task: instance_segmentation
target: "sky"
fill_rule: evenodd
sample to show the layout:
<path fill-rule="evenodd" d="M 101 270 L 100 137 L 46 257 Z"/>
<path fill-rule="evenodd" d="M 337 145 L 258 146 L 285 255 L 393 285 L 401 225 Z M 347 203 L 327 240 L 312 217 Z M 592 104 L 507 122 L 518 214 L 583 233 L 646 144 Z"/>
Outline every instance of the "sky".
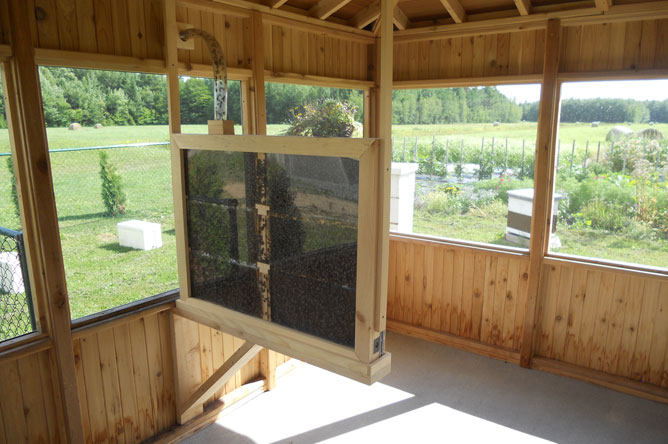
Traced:
<path fill-rule="evenodd" d="M 642 100 L 663 100 L 668 99 L 668 80 L 632 80 L 626 81 L 571 82 L 562 84 L 561 99 L 576 98 L 586 99 L 591 98 L 620 98 Z M 530 85 L 503 85 L 496 87 L 500 92 L 518 103 L 538 101 L 540 96 L 540 85 L 535 83 Z"/>

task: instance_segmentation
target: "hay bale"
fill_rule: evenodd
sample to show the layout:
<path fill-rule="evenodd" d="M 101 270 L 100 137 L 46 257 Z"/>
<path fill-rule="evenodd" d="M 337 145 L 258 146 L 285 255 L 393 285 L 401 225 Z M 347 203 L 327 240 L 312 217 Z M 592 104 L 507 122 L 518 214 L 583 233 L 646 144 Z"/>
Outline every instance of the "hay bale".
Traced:
<path fill-rule="evenodd" d="M 94 125 L 94 129 L 102 129 L 103 127 L 103 125 L 101 123 L 97 123 Z"/>
<path fill-rule="evenodd" d="M 619 125 L 614 127 L 607 133 L 606 137 L 606 141 L 610 142 L 618 140 L 626 136 L 633 134 L 633 130 L 629 128 L 624 126 Z"/>
<path fill-rule="evenodd" d="M 72 123 L 68 126 L 68 130 L 73 130 L 71 131 L 79 130 L 82 128 L 81 124 L 74 122 L 76 123 Z"/>
<path fill-rule="evenodd" d="M 500 124 L 500 122 L 496 121 L 494 123 L 493 121 L 493 126 L 496 127 L 498 127 Z"/>
<path fill-rule="evenodd" d="M 595 121 L 591 123 L 591 126 L 594 127 L 598 127 L 600 123 L 600 121 Z"/>
<path fill-rule="evenodd" d="M 658 130 L 654 128 L 646 128 L 646 129 L 636 132 L 636 135 L 643 138 L 647 139 L 656 140 L 660 140 L 664 138 L 663 134 Z"/>

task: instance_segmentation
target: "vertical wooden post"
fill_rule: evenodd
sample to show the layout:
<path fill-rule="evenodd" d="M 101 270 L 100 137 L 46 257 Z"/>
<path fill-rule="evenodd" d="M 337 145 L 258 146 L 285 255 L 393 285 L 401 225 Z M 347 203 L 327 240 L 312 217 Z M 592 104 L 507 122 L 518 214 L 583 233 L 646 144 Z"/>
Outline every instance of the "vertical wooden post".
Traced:
<path fill-rule="evenodd" d="M 390 179 L 391 159 L 390 144 L 392 129 L 392 95 L 393 73 L 393 9 L 394 2 L 386 1 L 381 3 L 380 27 L 381 31 L 378 47 L 378 56 L 379 62 L 376 71 L 376 77 L 379 89 L 376 112 L 377 126 L 377 136 L 381 141 L 381 147 L 379 167 L 378 201 L 379 209 L 378 230 L 379 237 L 376 260 L 377 266 L 377 275 L 376 288 L 377 294 L 375 311 L 374 328 L 378 333 L 386 330 L 386 316 L 389 266 L 389 221 L 390 199 Z"/>
<path fill-rule="evenodd" d="M 535 162 L 534 200 L 532 218 L 530 244 L 530 258 L 528 282 L 528 296 L 524 321 L 523 335 L 520 350 L 520 364 L 524 367 L 529 367 L 532 360 L 534 336 L 536 325 L 536 312 L 541 270 L 549 239 L 555 158 L 555 145 L 559 115 L 559 84 L 557 78 L 559 63 L 561 29 L 559 20 L 548 20 L 544 57 L 543 76 L 538 123 L 538 129 Z"/>
<path fill-rule="evenodd" d="M 254 120 L 255 121 L 254 134 L 259 135 L 266 135 L 267 131 L 266 112 L 265 82 L 264 73 L 264 49 L 263 26 L 262 13 L 255 11 L 251 19 L 252 23 L 251 36 L 252 34 L 252 80 L 251 85 L 253 108 L 255 113 Z M 265 380 L 265 389 L 270 390 L 274 389 L 276 385 L 276 352 L 265 348 L 260 353 L 260 370 L 262 375 Z M 258 157 L 262 155 L 258 153 Z"/>
<path fill-rule="evenodd" d="M 32 41 L 25 31 L 29 26 L 32 13 L 27 2 L 11 1 L 8 7 L 10 25 L 9 29 L 13 57 L 6 66 L 6 84 L 8 88 L 7 106 L 13 150 L 17 154 L 15 167 L 19 183 L 23 214 L 24 231 L 31 267 L 34 290 L 42 292 L 42 314 L 41 330 L 52 338 L 56 373 L 62 405 L 58 408 L 64 413 L 65 429 L 69 443 L 84 443 L 82 420 L 77 387 L 71 331 L 71 320 L 52 178 L 38 72 L 35 63 Z"/>

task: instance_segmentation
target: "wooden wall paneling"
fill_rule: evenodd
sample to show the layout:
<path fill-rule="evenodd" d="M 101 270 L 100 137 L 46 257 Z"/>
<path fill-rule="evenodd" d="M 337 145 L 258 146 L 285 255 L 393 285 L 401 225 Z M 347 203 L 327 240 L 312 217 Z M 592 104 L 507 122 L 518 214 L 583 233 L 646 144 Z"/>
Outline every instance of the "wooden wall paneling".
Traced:
<path fill-rule="evenodd" d="M 32 354 L 17 360 L 19 373 L 22 383 L 19 385 L 22 393 L 23 406 L 22 410 L 24 414 L 28 433 L 28 442 L 45 442 L 51 439 L 49 433 L 43 395 L 40 382 L 40 366 L 38 354 Z"/>
<path fill-rule="evenodd" d="M 81 340 L 76 338 L 73 342 L 73 348 L 75 363 L 76 379 L 78 392 L 80 413 L 82 418 L 83 437 L 85 442 L 92 442 L 92 437 L 91 428 L 86 389 L 86 385 L 83 366 L 83 359 L 81 349 Z"/>
<path fill-rule="evenodd" d="M 435 41 L 434 44 L 438 46 L 440 51 L 440 63 L 439 78 L 449 78 L 454 77 L 455 70 L 453 65 L 452 58 L 452 39 L 444 39 L 439 41 Z"/>
<path fill-rule="evenodd" d="M 108 438 L 108 427 L 101 371 L 98 345 L 96 335 L 81 338 L 80 342 L 83 367 L 84 380 L 86 385 L 86 389 L 91 438 L 93 442 L 105 442 Z"/>
<path fill-rule="evenodd" d="M 387 312 L 389 318 L 393 318 L 394 312 L 397 284 L 396 286 L 397 278 L 397 242 L 390 242 L 389 259 L 389 271 L 388 294 L 388 303 Z"/>
<path fill-rule="evenodd" d="M 602 273 L 598 293 L 598 300 L 592 340 L 592 346 L 590 356 L 589 368 L 597 370 L 603 370 L 604 350 L 606 342 L 610 316 L 610 309 L 613 297 L 613 288 L 615 280 L 614 274 L 606 273 Z"/>
<path fill-rule="evenodd" d="M 462 39 L 462 51 L 461 68 L 460 73 L 462 77 L 470 77 L 473 75 L 474 37 L 472 36 L 463 36 Z"/>
<path fill-rule="evenodd" d="M 631 369 L 630 378 L 644 382 L 649 382 L 650 378 L 649 369 L 649 365 L 652 338 L 657 307 L 659 303 L 659 299 L 660 281 L 649 279 L 645 282 L 643 299 L 637 337 L 631 364 Z"/>
<path fill-rule="evenodd" d="M 146 38 L 145 12 L 143 0 L 137 0 L 129 3 L 129 11 L 128 24 L 130 32 L 132 53 L 132 56 L 140 58 L 147 58 L 148 54 Z"/>
<path fill-rule="evenodd" d="M 497 44 L 496 65 L 495 74 L 499 75 L 503 75 L 508 73 L 508 69 L 510 54 L 509 55 L 510 45 L 510 34 L 508 33 L 497 34 Z"/>
<path fill-rule="evenodd" d="M 450 332 L 454 334 L 459 334 L 459 323 L 461 312 L 463 285 L 464 254 L 462 250 L 456 250 L 454 260 L 455 261 L 454 266 L 452 282 L 451 311 L 450 309 Z"/>
<path fill-rule="evenodd" d="M 504 308 L 502 322 L 502 327 L 499 345 L 509 348 L 514 348 L 515 320 L 520 278 L 520 271 L 521 261 L 516 259 L 510 259 L 507 275 L 507 282 L 506 291 L 504 296 Z"/>
<path fill-rule="evenodd" d="M 423 288 L 424 292 L 423 297 L 422 316 L 420 322 L 421 327 L 431 328 L 431 323 L 433 300 L 433 276 L 431 272 L 433 264 L 435 251 L 436 249 L 429 245 L 425 250 L 422 279 L 423 281 Z M 388 281 L 388 292 L 390 283 Z"/>
<path fill-rule="evenodd" d="M 200 324 L 198 325 L 199 333 L 199 348 L 201 367 L 201 381 L 205 381 L 214 373 L 213 364 L 211 331 L 212 329 L 204 325 Z M 213 401 L 211 397 L 205 403 L 205 405 Z"/>
<path fill-rule="evenodd" d="M 188 23 L 188 9 L 183 6 L 176 6 L 175 13 L 175 19 L 177 23 Z M 178 61 L 186 64 L 190 64 L 190 53 L 193 51 L 182 49 L 177 49 L 177 55 Z"/>
<path fill-rule="evenodd" d="M 596 321 L 596 308 L 598 303 L 599 291 L 598 291 L 601 280 L 601 273 L 598 271 L 588 270 L 587 285 L 584 297 L 580 334 L 580 341 L 578 349 L 576 364 L 583 367 L 587 367 L 589 362 L 593 345 L 592 340 L 594 328 Z"/>
<path fill-rule="evenodd" d="M 485 73 L 486 69 L 485 64 L 485 55 L 486 37 L 483 35 L 476 35 L 473 39 L 473 46 L 472 75 L 475 77 L 482 77 Z"/>
<path fill-rule="evenodd" d="M 498 35 L 494 34 L 489 34 L 484 36 L 485 43 L 484 56 L 484 70 L 483 72 L 484 76 L 491 76 L 495 75 L 497 62 L 496 60 L 498 39 Z"/>
<path fill-rule="evenodd" d="M 546 38 L 547 30 L 538 29 L 540 30 L 533 31 L 535 42 L 534 69 L 533 73 L 542 73 L 544 68 L 544 61 L 546 50 Z M 555 45 L 554 51 L 558 54 L 559 45 Z"/>
<path fill-rule="evenodd" d="M 66 50 L 77 50 L 79 46 L 78 43 L 79 38 L 78 36 L 77 19 L 76 2 L 65 0 L 56 0 L 56 16 L 59 38 L 59 48 Z"/>
<path fill-rule="evenodd" d="M 0 363 L 0 386 L 2 394 L 0 397 L 0 409 L 2 410 L 6 442 L 11 443 L 28 442 L 28 433 L 26 421 L 23 410 L 23 402 L 21 390 L 21 385 L 17 360 L 10 360 Z"/>
<path fill-rule="evenodd" d="M 110 442 L 124 441 L 125 437 L 124 432 L 124 419 L 120 391 L 117 362 L 113 330 L 108 329 L 98 332 L 97 337 L 99 352 L 99 366 L 101 370 L 101 383 L 104 395 L 104 402 L 107 422 L 108 440 Z"/>
<path fill-rule="evenodd" d="M 655 314 L 654 325 L 652 335 L 648 363 L 649 370 L 648 371 L 648 381 L 653 384 L 658 385 L 665 385 L 668 368 L 664 366 L 668 344 L 668 281 L 663 280 L 660 284 Z"/>
<path fill-rule="evenodd" d="M 162 421 L 163 425 L 168 426 L 175 424 L 176 420 L 174 385 L 174 365 L 171 344 L 171 328 L 169 318 L 169 313 L 166 311 L 158 313 L 158 321 L 160 333 L 160 342 L 162 362 L 163 383 L 162 402 L 163 407 L 162 414 Z"/>
<path fill-rule="evenodd" d="M 63 411 L 59 407 L 62 403 L 58 389 L 58 381 L 53 379 L 53 375 L 58 373 L 55 361 L 55 357 L 52 349 L 38 354 L 40 365 L 40 381 L 46 416 L 49 431 L 48 436 L 56 443 L 66 443 L 67 441 L 63 425 L 65 423 Z"/>
<path fill-rule="evenodd" d="M 616 370 L 611 372 L 627 378 L 631 376 L 631 365 L 639 328 L 639 323 L 643 299 L 645 279 L 633 276 L 630 281 L 623 326 L 623 330 L 619 352 L 619 358 Z"/>
<path fill-rule="evenodd" d="M 115 51 L 116 55 L 128 56 L 132 56 L 132 47 L 128 23 L 128 17 L 129 13 L 127 0 L 112 1 L 112 19 L 114 43 Z M 162 23 L 162 18 L 160 17 L 158 22 Z M 161 12 L 159 8 L 157 12 Z"/>
<path fill-rule="evenodd" d="M 126 443 L 140 442 L 142 438 L 142 432 L 139 427 L 139 422 L 133 365 L 133 355 L 129 328 L 127 324 L 112 328 L 116 353 L 117 367 L 119 369 L 118 376 L 121 403 L 123 412 L 123 432 Z"/>
<path fill-rule="evenodd" d="M 517 350 L 521 350 L 523 338 L 523 333 L 525 326 L 524 322 L 525 320 L 528 297 L 529 273 L 529 260 L 523 260 L 520 269 L 518 292 L 518 299 L 515 316 L 515 333 L 514 337 L 513 348 Z"/>
<path fill-rule="evenodd" d="M 215 35 L 214 26 L 214 19 L 213 15 L 207 11 L 200 11 L 199 18 L 200 16 L 200 28 L 204 31 L 210 34 Z M 207 45 L 199 38 L 196 40 L 200 40 L 201 44 L 199 45 L 199 49 L 202 63 L 207 64 L 211 64 L 211 59 L 209 51 Z M 219 40 L 219 42 L 224 49 L 227 49 L 227 45 L 226 45 L 224 40 Z M 229 57 L 229 53 L 227 51 L 225 54 L 227 62 Z"/>
<path fill-rule="evenodd" d="M 619 358 L 619 354 L 623 331 L 622 331 L 627 304 L 627 297 L 629 290 L 630 275 L 622 274 L 614 276 L 614 284 L 610 309 L 607 337 L 604 346 L 604 353 L 603 364 L 601 370 L 611 374 L 616 374 Z"/>
<path fill-rule="evenodd" d="M 56 10 L 55 0 L 35 0 L 35 7 L 42 9 L 44 18 L 37 20 L 37 27 L 39 42 L 39 47 L 57 49 L 60 47 L 60 41 L 58 31 L 58 24 Z"/>
<path fill-rule="evenodd" d="M 190 51 L 190 62 L 193 63 L 199 63 L 197 64 L 207 63 L 209 59 L 204 46 L 202 39 L 197 38 L 195 41 L 195 49 Z M 187 10 L 187 23 L 191 24 L 193 27 L 201 29 L 202 25 L 201 11 L 197 9 L 189 8 Z M 204 57 L 205 54 L 208 57 Z"/>
<path fill-rule="evenodd" d="M 476 253 L 473 258 L 474 262 L 473 279 L 472 278 L 473 286 L 472 290 L 471 311 L 470 317 L 471 319 L 471 325 L 468 337 L 472 339 L 480 339 L 482 322 L 482 310 L 484 297 L 484 279 L 486 264 L 484 255 Z"/>
<path fill-rule="evenodd" d="M 163 411 L 170 407 L 164 403 L 164 391 L 165 389 L 162 352 L 161 335 L 158 318 L 158 314 L 152 314 L 143 318 L 146 342 L 146 352 L 151 396 L 152 416 L 155 426 L 156 434 L 168 429 L 172 424 L 163 422 L 164 418 Z"/>
<path fill-rule="evenodd" d="M 495 283 L 493 310 L 493 313 L 491 327 L 491 344 L 496 345 L 502 345 L 502 332 L 508 279 L 509 263 L 508 257 L 500 257 L 498 262 Z"/>
<path fill-rule="evenodd" d="M 624 51 L 623 68 L 627 70 L 633 70 L 637 69 L 639 61 L 639 51 L 642 33 L 642 22 L 634 22 L 626 22 L 625 42 Z"/>
<path fill-rule="evenodd" d="M 142 317 L 141 319 L 133 321 L 128 325 L 133 359 L 133 371 L 135 383 L 139 428 L 142 439 L 146 439 L 155 435 L 157 430 L 154 418 L 151 384 L 148 363 L 146 337 L 144 325 L 145 321 Z"/>
<path fill-rule="evenodd" d="M 509 55 L 508 60 L 508 68 L 507 73 L 513 75 L 519 75 L 521 72 L 522 59 L 523 55 L 522 49 L 523 33 L 519 33 L 515 32 L 509 34 L 509 47 L 508 51 Z"/>
<path fill-rule="evenodd" d="M 146 30 L 147 52 L 148 57 L 154 59 L 163 59 L 163 36 L 164 34 L 162 12 L 162 0 L 144 0 L 145 4 L 144 10 L 145 12 Z M 120 48 L 116 48 L 117 52 Z"/>
<path fill-rule="evenodd" d="M 590 71 L 594 70 L 594 61 L 596 48 L 602 43 L 598 38 L 600 30 L 598 25 L 586 25 L 582 27 L 581 34 L 580 47 L 571 49 L 576 55 L 579 62 L 578 67 L 578 71 Z"/>
<path fill-rule="evenodd" d="M 570 296 L 573 284 L 573 269 L 570 267 L 561 267 L 561 272 L 558 290 L 556 297 L 556 303 L 553 321 L 552 336 L 552 341 L 550 353 L 550 357 L 558 360 L 562 360 L 564 351 L 568 325 L 568 316 L 570 305 Z"/>
<path fill-rule="evenodd" d="M 10 40 L 9 33 L 8 8 L 8 0 L 0 0 L 0 44 L 9 44 Z"/>
<path fill-rule="evenodd" d="M 568 304 L 568 312 L 566 320 L 566 337 L 564 343 L 563 354 L 562 356 L 564 361 L 572 364 L 576 363 L 577 359 L 580 335 L 580 329 L 584 306 L 587 284 L 587 269 L 576 268 L 573 273 L 572 284 L 570 292 L 568 296 L 570 300 Z"/>
<path fill-rule="evenodd" d="M 89 52 L 97 52 L 97 40 L 95 26 L 95 13 L 93 0 L 76 0 L 76 19 L 78 42 L 77 46 L 80 51 Z M 125 25 L 127 27 L 127 21 Z"/>
<path fill-rule="evenodd" d="M 481 323 L 480 341 L 488 344 L 492 344 L 492 328 L 494 304 L 496 277 L 496 272 L 499 258 L 495 256 L 487 256 L 485 262 L 485 268 L 484 283 L 482 284 L 483 292 L 483 299 Z"/>
<path fill-rule="evenodd" d="M 442 272 L 444 276 L 441 297 L 441 323 L 440 330 L 444 332 L 450 332 L 452 301 L 452 294 L 454 270 L 455 258 L 454 250 L 441 247 L 444 251 L 443 270 Z M 407 258 L 407 264 L 412 260 L 412 250 L 409 245 L 409 255 Z M 406 295 L 410 298 L 413 295 Z"/>
<path fill-rule="evenodd" d="M 114 35 L 113 28 L 111 0 L 94 0 L 96 37 L 97 39 L 97 52 L 104 54 L 115 54 Z"/>
<path fill-rule="evenodd" d="M 655 67 L 655 59 L 657 43 L 657 36 L 658 32 L 656 20 L 646 20 L 641 22 L 642 23 L 641 30 L 641 36 L 638 63 L 638 69 L 650 69 Z"/>
<path fill-rule="evenodd" d="M 263 23 L 263 36 L 264 58 L 264 66 L 266 70 L 277 71 L 274 67 L 273 60 L 274 60 L 273 51 L 274 40 L 273 37 L 273 25 L 267 23 Z M 252 55 L 252 49 L 251 47 L 248 53 Z"/>
<path fill-rule="evenodd" d="M 393 309 L 391 314 L 387 314 L 393 319 L 402 319 L 403 315 L 405 294 L 404 291 L 404 284 L 406 277 L 406 267 L 405 265 L 407 244 L 400 242 L 394 242 L 396 253 L 395 293 L 388 296 L 393 298 Z M 434 322 L 434 316 L 432 316 L 432 322 Z M 439 274 L 443 273 L 441 268 Z"/>
<path fill-rule="evenodd" d="M 431 279 L 433 283 L 432 289 L 433 293 L 432 299 L 431 318 L 431 323 L 429 327 L 434 330 L 440 329 L 442 308 L 442 300 L 441 296 L 443 292 L 444 280 L 444 275 L 443 271 L 444 263 L 444 248 L 434 248 L 434 255 L 433 262 L 431 265 Z M 397 275 L 398 280 L 401 276 L 401 267 L 398 261 L 397 266 L 398 270 Z M 396 244 L 397 248 L 402 243 L 392 242 L 391 240 L 391 245 Z M 388 318 L 392 317 L 388 312 Z"/>
<path fill-rule="evenodd" d="M 664 68 L 668 67 L 668 18 L 663 20 L 657 20 L 657 27 L 655 65 L 658 68 Z"/>
<path fill-rule="evenodd" d="M 420 325 L 422 318 L 422 305 L 424 289 L 424 257 L 425 245 L 416 245 L 414 253 L 412 257 L 413 295 L 412 300 L 409 302 L 412 304 L 411 317 L 407 319 L 411 324 Z"/>
<path fill-rule="evenodd" d="M 535 68 L 536 50 L 536 34 L 541 31 L 530 31 L 522 33 L 522 52 L 520 74 L 542 73 L 542 66 L 537 72 Z"/>
<path fill-rule="evenodd" d="M 225 361 L 225 353 L 224 346 L 223 333 L 217 330 L 213 329 L 211 331 L 212 362 L 212 367 L 214 371 L 218 369 Z M 216 400 L 223 396 L 225 393 L 225 386 L 223 386 L 214 393 L 213 399 Z"/>

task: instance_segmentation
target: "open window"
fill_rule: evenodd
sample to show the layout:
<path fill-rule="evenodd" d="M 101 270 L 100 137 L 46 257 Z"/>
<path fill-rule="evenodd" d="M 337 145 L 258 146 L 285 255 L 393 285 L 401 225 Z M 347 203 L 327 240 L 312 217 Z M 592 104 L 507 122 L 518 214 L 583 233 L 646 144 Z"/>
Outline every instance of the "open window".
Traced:
<path fill-rule="evenodd" d="M 567 257 L 579 257 L 611 264 L 656 269 L 665 272 L 668 267 L 668 80 L 631 80 L 563 83 L 561 87 L 561 108 L 555 164 L 555 180 L 553 218 L 557 223 L 551 234 L 549 253 Z"/>
<path fill-rule="evenodd" d="M 39 71 L 62 249 L 72 318 L 78 324 L 88 322 L 101 314 L 161 294 L 174 291 L 178 285 L 175 256 L 176 251 L 173 218 L 166 81 L 163 75 L 41 66 Z"/>
<path fill-rule="evenodd" d="M 362 139 L 243 136 L 175 135 L 172 146 L 175 174 L 183 181 L 175 190 L 175 204 L 179 239 L 178 252 L 181 298 L 177 303 L 176 313 L 251 342 L 312 363 L 366 383 L 374 382 L 389 372 L 390 356 L 383 351 L 384 332 L 379 331 L 384 309 L 375 285 L 379 270 L 376 262 L 378 203 L 377 198 L 379 143 L 372 139 Z"/>
<path fill-rule="evenodd" d="M 399 233 L 435 236 L 468 243 L 477 243 L 528 250 L 532 206 L 534 161 L 540 84 L 482 87 L 396 90 L 393 95 L 393 130 L 391 207 L 390 228 Z"/>

